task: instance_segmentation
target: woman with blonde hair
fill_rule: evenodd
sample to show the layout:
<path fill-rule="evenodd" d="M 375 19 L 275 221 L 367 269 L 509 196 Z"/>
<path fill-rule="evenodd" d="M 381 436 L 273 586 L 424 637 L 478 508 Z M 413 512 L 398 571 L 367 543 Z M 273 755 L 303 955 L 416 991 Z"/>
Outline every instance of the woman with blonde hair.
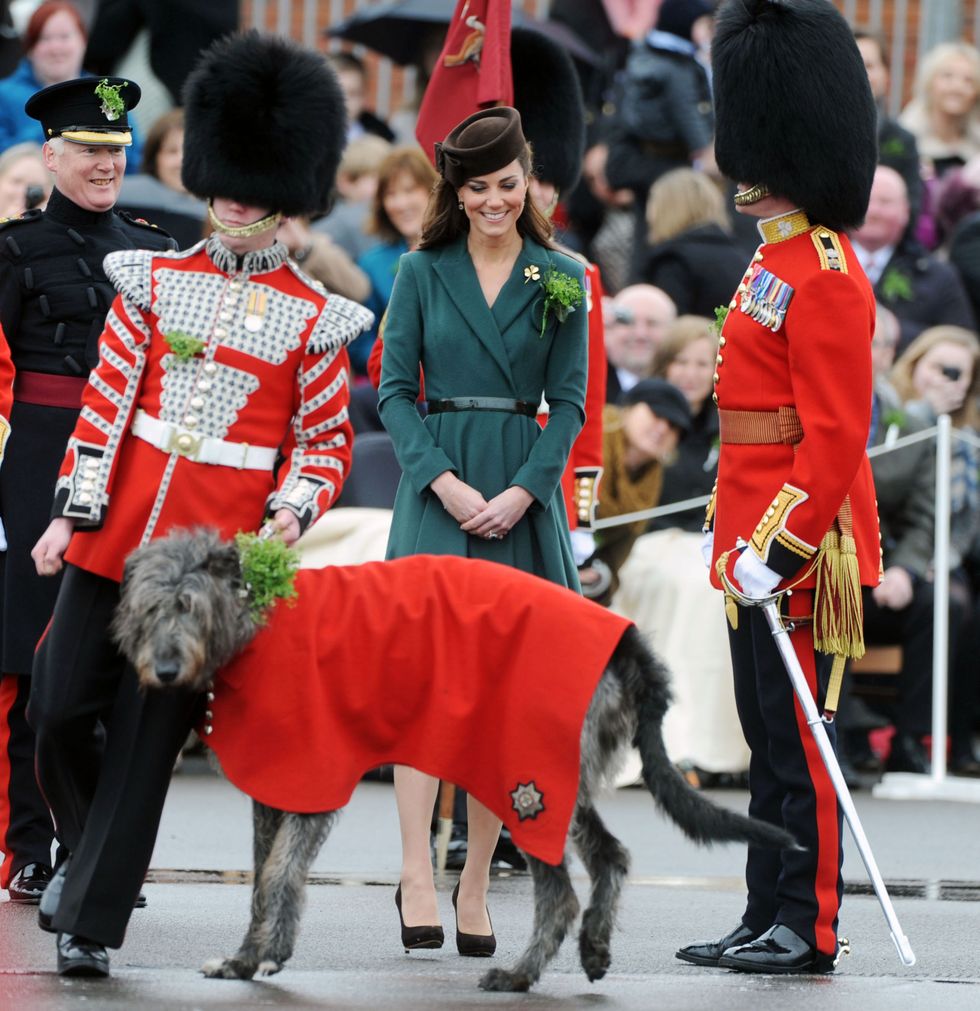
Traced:
<path fill-rule="evenodd" d="M 950 493 L 950 595 L 953 606 L 950 619 L 955 622 L 958 615 L 967 616 L 962 629 L 952 628 L 957 647 L 950 665 L 950 697 L 951 771 L 980 776 L 980 764 L 973 752 L 972 737 L 978 710 L 977 648 L 980 638 L 980 454 L 975 443 L 954 437 L 951 456 Z M 910 411 L 921 411 L 931 420 L 940 414 L 949 414 L 954 428 L 975 438 L 980 434 L 980 341 L 972 331 L 960 327 L 945 325 L 926 329 L 910 344 L 893 366 L 890 380 Z"/>
<path fill-rule="evenodd" d="M 722 195 L 715 184 L 702 173 L 688 168 L 678 168 L 660 177 L 651 188 L 646 210 L 650 248 L 643 262 L 640 279 L 668 293 L 680 314 L 693 314 L 713 318 L 715 307 L 726 305 L 743 272 L 744 256 L 733 240 Z"/>
<path fill-rule="evenodd" d="M 0 218 L 17 217 L 27 210 L 45 205 L 53 187 L 53 177 L 44 165 L 40 145 L 30 142 L 24 142 L 12 146 L 0 154 Z"/>
<path fill-rule="evenodd" d="M 703 506 L 651 520 L 650 531 L 638 539 L 620 573 L 620 589 L 613 602 L 614 609 L 632 618 L 649 638 L 672 671 L 674 701 L 664 721 L 664 736 L 669 756 L 695 786 L 740 785 L 748 765 L 749 752 L 737 716 L 725 618 L 717 595 L 705 577 L 701 553 Z M 718 412 L 711 395 L 719 340 L 710 319 L 688 315 L 677 318 L 660 346 L 654 362 L 654 375 L 673 384 L 685 395 L 691 412 L 691 427 L 670 465 L 664 467 L 660 506 L 690 500 L 700 502 L 710 493 L 717 473 L 719 434 Z"/>
<path fill-rule="evenodd" d="M 939 44 L 930 50 L 920 63 L 916 77 L 913 98 L 900 115 L 899 122 L 916 136 L 919 153 L 929 176 L 941 176 L 950 168 L 964 164 L 972 156 L 980 152 L 980 51 L 969 43 L 957 41 Z"/>

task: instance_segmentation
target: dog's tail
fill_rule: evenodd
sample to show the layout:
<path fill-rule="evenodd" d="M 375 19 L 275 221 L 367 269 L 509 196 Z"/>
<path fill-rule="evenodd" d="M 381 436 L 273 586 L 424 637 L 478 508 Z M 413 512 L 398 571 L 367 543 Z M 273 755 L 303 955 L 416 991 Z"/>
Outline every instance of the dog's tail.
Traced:
<path fill-rule="evenodd" d="M 639 633 L 630 629 L 618 648 L 627 654 L 635 666 L 639 681 L 633 685 L 637 693 L 638 726 L 634 743 L 640 754 L 644 783 L 659 805 L 687 836 L 698 843 L 706 845 L 716 842 L 740 841 L 769 848 L 797 848 L 797 843 L 789 833 L 771 824 L 745 816 L 717 805 L 691 787 L 668 758 L 662 735 L 662 721 L 670 700 L 667 672 L 642 643 Z"/>

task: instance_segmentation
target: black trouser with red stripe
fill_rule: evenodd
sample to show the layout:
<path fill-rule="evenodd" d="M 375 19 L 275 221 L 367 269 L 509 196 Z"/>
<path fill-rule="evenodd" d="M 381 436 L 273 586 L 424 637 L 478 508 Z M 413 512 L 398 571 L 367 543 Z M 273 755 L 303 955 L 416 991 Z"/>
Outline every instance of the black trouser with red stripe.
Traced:
<path fill-rule="evenodd" d="M 3 674 L 0 678 L 0 853 L 4 857 L 0 869 L 0 887 L 7 888 L 13 875 L 32 862 L 50 865 L 54 830 L 50 814 L 38 786 L 35 774 L 35 741 L 33 732 L 27 723 L 25 713 L 32 680 L 27 675 Z"/>
<path fill-rule="evenodd" d="M 735 682 L 736 701 L 743 733 L 751 750 L 749 815 L 786 828 L 805 849 L 779 851 L 749 846 L 746 867 L 748 900 L 742 923 L 759 934 L 775 924 L 787 926 L 823 954 L 837 954 L 837 921 L 842 893 L 842 820 L 834 789 L 798 703 L 791 682 L 761 609 L 738 607 L 738 630 L 729 630 Z M 803 625 L 789 636 L 820 710 L 823 703 L 832 657 L 814 653 L 811 627 Z M 812 592 L 796 590 L 787 600 L 790 616 L 812 614 Z M 826 726 L 832 741 L 836 739 L 833 725 Z"/>

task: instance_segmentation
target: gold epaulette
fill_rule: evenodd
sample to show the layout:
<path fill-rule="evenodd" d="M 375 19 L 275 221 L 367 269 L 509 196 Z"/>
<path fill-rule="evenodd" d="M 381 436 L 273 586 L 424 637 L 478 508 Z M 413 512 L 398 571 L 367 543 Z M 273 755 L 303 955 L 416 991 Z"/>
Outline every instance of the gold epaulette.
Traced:
<path fill-rule="evenodd" d="M 811 233 L 811 238 L 817 251 L 822 269 L 848 273 L 848 267 L 843 247 L 839 235 L 835 232 L 819 225 Z"/>

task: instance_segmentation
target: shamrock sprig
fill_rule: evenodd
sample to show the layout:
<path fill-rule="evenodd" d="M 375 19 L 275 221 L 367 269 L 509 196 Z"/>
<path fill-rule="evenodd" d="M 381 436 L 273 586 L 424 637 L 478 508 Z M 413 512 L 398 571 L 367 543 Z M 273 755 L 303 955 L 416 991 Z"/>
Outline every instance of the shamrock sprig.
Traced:
<path fill-rule="evenodd" d="M 559 271 L 551 264 L 542 276 L 536 264 L 525 268 L 525 284 L 531 281 L 537 281 L 544 294 L 540 338 L 544 337 L 548 321 L 549 312 L 553 313 L 558 322 L 562 323 L 583 301 L 584 293 L 581 283 L 570 275 Z"/>
<path fill-rule="evenodd" d="M 880 282 L 881 291 L 885 298 L 891 301 L 900 300 L 912 301 L 914 297 L 911 277 L 896 267 L 892 266 L 887 269 Z"/>
<path fill-rule="evenodd" d="M 205 342 L 182 331 L 172 331 L 164 336 L 173 354 L 181 361 L 187 362 L 205 349 Z"/>
<path fill-rule="evenodd" d="M 268 619 L 268 611 L 277 600 L 292 600 L 298 596 L 295 587 L 296 573 L 299 567 L 299 552 L 276 537 L 262 538 L 254 533 L 239 532 L 234 539 L 239 553 L 243 579 L 247 590 L 249 607 L 253 621 L 257 624 L 264 625 Z"/>
<path fill-rule="evenodd" d="M 101 111 L 108 121 L 114 121 L 120 118 L 126 111 L 126 105 L 120 94 L 121 89 L 127 86 L 128 82 L 113 85 L 109 83 L 108 79 L 103 78 L 95 88 L 95 96 L 101 100 Z"/>
<path fill-rule="evenodd" d="M 730 310 L 728 305 L 719 305 L 714 310 L 714 322 L 710 325 L 716 334 L 720 336 L 722 330 L 727 319 L 727 316 Z"/>

